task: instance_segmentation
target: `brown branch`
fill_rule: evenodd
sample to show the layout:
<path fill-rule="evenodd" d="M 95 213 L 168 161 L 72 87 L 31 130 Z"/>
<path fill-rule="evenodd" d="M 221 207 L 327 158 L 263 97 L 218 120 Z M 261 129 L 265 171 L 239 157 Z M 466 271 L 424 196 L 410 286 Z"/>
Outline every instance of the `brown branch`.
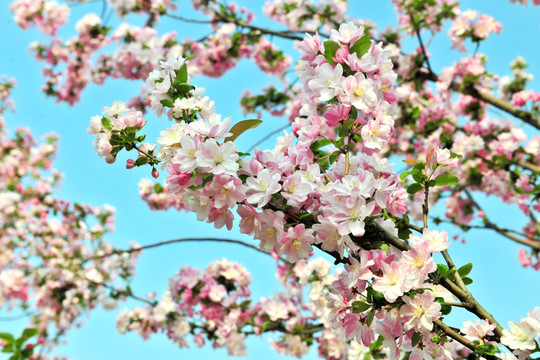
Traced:
<path fill-rule="evenodd" d="M 446 278 L 441 278 L 439 283 L 457 297 L 463 304 L 464 308 L 476 315 L 482 319 L 487 319 L 492 324 L 496 325 L 494 332 L 499 339 L 502 337 L 502 328 L 492 315 L 484 309 L 468 290 L 464 290 L 457 285 Z M 388 244 L 392 245 L 401 250 L 404 251 L 410 250 L 411 247 L 400 239 L 389 233 L 376 223 L 366 226 L 366 235 L 370 236 L 371 235 L 375 236 L 375 241 L 383 241 Z"/>
<path fill-rule="evenodd" d="M 151 301 L 147 299 L 140 297 L 134 294 L 130 291 L 122 290 L 120 290 L 108 284 L 91 280 L 83 276 L 81 278 L 97 286 L 101 286 L 116 292 L 121 295 L 127 296 L 152 306 L 156 305 L 156 302 Z"/>
<path fill-rule="evenodd" d="M 480 91 L 473 87 L 463 87 L 453 82 L 450 88 L 465 95 L 469 95 L 477 99 L 485 102 L 495 107 L 508 113 L 534 127 L 540 130 L 540 119 L 529 112 L 521 110 L 518 108 L 503 100 L 497 98 L 490 94 Z M 437 74 L 424 68 L 416 74 L 425 79 L 433 82 L 437 82 L 438 78 Z"/>
<path fill-rule="evenodd" d="M 434 323 L 446 334 L 450 337 L 457 341 L 474 352 L 476 352 L 475 348 L 477 348 L 475 344 L 447 325 L 440 320 L 435 320 Z M 499 358 L 492 355 L 482 354 L 482 357 L 487 359 L 494 360 Z"/>
<path fill-rule="evenodd" d="M 103 255 L 91 257 L 83 261 L 83 263 L 90 260 L 99 259 L 114 255 L 121 254 L 137 252 L 144 250 L 162 246 L 176 243 L 189 242 L 220 242 L 236 244 L 247 247 L 254 250 L 264 254 L 268 255 L 270 254 L 262 250 L 258 247 L 254 245 L 249 244 L 242 241 L 233 239 L 213 238 L 181 238 L 179 239 L 173 239 L 165 241 L 155 243 L 143 246 L 137 248 L 133 248 L 124 250 L 114 250 L 109 253 Z M 280 260 L 290 264 L 290 262 L 280 256 Z"/>
<path fill-rule="evenodd" d="M 464 189 L 465 194 L 466 194 L 473 204 L 478 210 L 484 212 L 485 225 L 485 229 L 491 229 L 504 236 L 516 242 L 530 247 L 536 250 L 540 250 L 540 242 L 531 241 L 524 239 L 522 239 L 515 235 L 511 234 L 509 230 L 500 228 L 488 219 L 487 216 L 481 207 L 474 199 L 472 195 L 468 189 Z"/>
<path fill-rule="evenodd" d="M 454 273 L 454 278 L 457 284 L 462 290 L 467 291 L 466 285 L 465 285 L 461 276 L 457 270 L 458 270 L 452 260 L 447 250 L 445 250 L 441 252 L 441 253 L 447 264 L 449 269 L 452 270 L 456 270 Z"/>

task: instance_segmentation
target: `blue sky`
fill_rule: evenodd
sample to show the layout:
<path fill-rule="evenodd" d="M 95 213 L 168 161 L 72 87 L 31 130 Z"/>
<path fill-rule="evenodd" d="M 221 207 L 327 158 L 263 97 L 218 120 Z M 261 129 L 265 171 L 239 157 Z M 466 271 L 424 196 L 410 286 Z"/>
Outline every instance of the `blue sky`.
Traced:
<path fill-rule="evenodd" d="M 13 91 L 18 113 L 6 115 L 8 127 L 28 126 L 37 137 L 53 130 L 61 136 L 60 151 L 54 167 L 66 173 L 59 196 L 74 201 L 96 205 L 107 203 L 117 207 L 116 232 L 108 238 L 119 247 L 127 247 L 130 241 L 146 244 L 179 237 L 225 237 L 251 241 L 236 231 L 216 230 L 209 224 L 197 222 L 194 215 L 175 212 L 151 212 L 138 197 L 138 180 L 149 175 L 146 168 L 125 171 L 123 160 L 109 166 L 94 153 L 91 136 L 85 133 L 90 117 L 100 113 L 102 106 L 110 106 L 113 100 L 127 100 L 138 92 L 141 83 L 107 80 L 105 86 L 90 85 L 85 91 L 81 102 L 72 107 L 55 103 L 40 92 L 42 64 L 35 61 L 27 49 L 29 42 L 46 39 L 35 30 L 23 31 L 16 27 L 4 1 L 0 9 L 0 73 L 17 78 L 19 86 Z M 467 236 L 467 244 L 454 243 L 450 250 L 456 264 L 475 263 L 472 275 L 475 282 L 471 287 L 474 295 L 505 325 L 508 320 L 518 320 L 537 304 L 540 297 L 539 274 L 529 269 L 524 269 L 516 262 L 517 246 L 491 232 L 471 231 Z M 168 277 L 173 276 L 183 264 L 203 268 L 213 260 L 224 257 L 244 264 L 253 275 L 252 291 L 255 299 L 270 295 L 279 288 L 273 273 L 273 261 L 265 255 L 232 245 L 205 243 L 201 244 L 180 244 L 148 251 L 141 256 L 132 288 L 138 295 L 156 290 L 160 295 L 166 287 Z M 215 351 L 209 346 L 202 348 L 180 349 L 160 334 L 143 343 L 135 334 L 119 335 L 115 328 L 115 318 L 119 311 L 107 312 L 95 310 L 82 328 L 71 331 L 67 337 L 67 344 L 59 347 L 56 353 L 82 360 L 98 359 L 201 358 L 227 358 L 225 349 Z M 502 0 L 494 1 L 462 1 L 462 9 L 473 8 L 491 15 L 503 23 L 504 31 L 482 44 L 480 51 L 489 56 L 488 69 L 502 75 L 510 74 L 508 63 L 518 55 L 525 57 L 533 74 L 540 74 L 540 58 L 537 53 L 540 37 L 540 7 L 524 7 Z M 192 78 L 192 83 L 206 88 L 208 96 L 215 101 L 217 112 L 233 118 L 233 123 L 244 119 L 239 107 L 239 99 L 244 89 L 259 90 L 275 80 L 261 73 L 250 60 L 245 60 L 221 79 Z M 350 12 L 352 16 L 374 20 L 380 29 L 395 23 L 396 18 L 389 0 L 353 0 Z M 431 45 L 431 65 L 438 72 L 462 55 L 450 49 L 450 41 L 438 34 Z M 522 220 L 514 207 L 503 206 L 495 199 L 484 199 L 483 203 L 491 219 L 505 226 L 520 226 Z M 238 139 L 239 149 L 245 150 L 269 132 L 286 124 L 286 120 L 264 117 L 263 125 Z M 188 36 L 195 39 L 210 32 L 206 25 L 190 25 L 164 18 L 161 27 L 164 31 L 177 30 L 179 36 Z M 248 340 L 248 359 L 277 359 L 278 355 L 271 349 L 266 338 Z M 65 36 L 72 34 L 75 22 L 86 12 L 101 12 L 100 2 L 73 6 L 70 21 L 59 34 Z M 253 7 L 258 15 L 258 23 L 276 28 L 280 26 L 260 15 L 261 1 L 244 1 L 239 3 Z M 149 124 L 149 140 L 169 124 L 166 119 L 150 119 Z M 24 322 L 0 322 L 0 330 L 17 332 L 24 326 Z M 180 1 L 183 16 L 193 15 L 189 1 Z M 452 325 L 458 326 L 468 318 L 456 311 L 456 317 L 451 320 Z M 276 43 L 292 52 L 292 43 L 275 39 Z M 404 49 L 409 52 L 417 46 L 416 41 L 407 41 Z M 140 304 L 131 301 L 121 306 L 134 307 Z M 307 358 L 316 358 L 316 349 L 312 349 Z M 270 148 L 274 144 L 270 139 L 262 145 Z M 141 22 L 140 18 L 130 16 L 129 21 Z M 532 88 L 540 88 L 538 81 L 533 81 Z"/>

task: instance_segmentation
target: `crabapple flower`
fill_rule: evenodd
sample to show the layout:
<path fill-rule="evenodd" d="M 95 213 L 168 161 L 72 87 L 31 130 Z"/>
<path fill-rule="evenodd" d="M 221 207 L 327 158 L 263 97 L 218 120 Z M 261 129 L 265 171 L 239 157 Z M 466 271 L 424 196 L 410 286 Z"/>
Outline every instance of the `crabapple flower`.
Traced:
<path fill-rule="evenodd" d="M 526 322 L 522 320 L 520 323 L 518 323 L 511 321 L 508 322 L 510 329 L 503 329 L 503 335 L 501 338 L 501 343 L 513 349 L 526 350 L 534 350 L 536 346 L 535 338 L 537 331 Z"/>
<path fill-rule="evenodd" d="M 401 297 L 405 304 L 400 309 L 400 314 L 409 318 L 405 325 L 406 330 L 413 328 L 420 331 L 425 330 L 431 331 L 433 328 L 433 321 L 437 319 L 442 315 L 440 311 L 441 310 L 441 306 L 435 299 L 430 291 L 426 291 L 423 293 L 418 293 L 412 298 L 408 296 Z"/>
<path fill-rule="evenodd" d="M 375 202 L 366 203 L 365 199 L 358 197 L 354 197 L 349 201 L 335 202 L 332 209 L 333 213 L 329 218 L 338 228 L 338 233 L 343 236 L 350 234 L 357 236 L 362 236 L 365 231 L 365 225 L 364 221 L 367 216 L 371 215 L 375 207 Z"/>
<path fill-rule="evenodd" d="M 408 280 L 410 271 L 409 271 L 408 267 L 404 266 L 395 261 L 389 264 L 385 263 L 386 262 L 381 263 L 382 276 L 376 278 L 372 285 L 374 289 L 383 293 L 386 300 L 391 303 L 395 302 L 395 300 L 413 287 L 413 283 Z"/>
<path fill-rule="evenodd" d="M 209 139 L 201 144 L 195 155 L 197 165 L 206 171 L 215 174 L 220 174 L 235 175 L 239 167 L 238 160 L 239 156 L 236 150 L 236 145 L 232 142 L 226 142 L 220 145 L 213 139 Z"/>
<path fill-rule="evenodd" d="M 317 72 L 316 77 L 309 81 L 307 85 L 313 94 L 318 94 L 319 98 L 318 101 L 327 101 L 338 95 L 343 91 L 340 85 L 342 79 L 343 69 L 342 65 L 338 64 L 334 67 L 327 63 L 325 63 L 316 69 Z"/>
<path fill-rule="evenodd" d="M 366 113 L 370 111 L 377 103 L 377 95 L 374 90 L 372 80 L 367 79 L 360 71 L 353 76 L 348 76 L 343 82 L 343 92 L 337 97 L 343 104 L 348 106 L 353 105 L 359 110 Z"/>
<path fill-rule="evenodd" d="M 281 237 L 280 242 L 282 245 L 280 249 L 280 254 L 286 254 L 288 259 L 293 262 L 303 258 L 307 258 L 309 254 L 313 251 L 312 245 L 315 241 L 312 229 L 306 229 L 304 224 L 299 224 L 293 227 L 289 227 L 286 234 Z"/>
<path fill-rule="evenodd" d="M 482 319 L 484 320 L 476 320 L 474 323 L 470 320 L 464 322 L 461 331 L 465 336 L 468 339 L 472 341 L 477 340 L 482 340 L 488 335 L 494 335 L 493 330 L 497 327 L 494 324 L 490 324 L 488 320 Z"/>
<path fill-rule="evenodd" d="M 281 177 L 278 172 L 272 172 L 268 169 L 264 169 L 257 173 L 257 177 L 250 177 L 246 179 L 247 194 L 246 199 L 249 203 L 256 205 L 261 208 L 269 202 L 273 194 L 281 190 L 281 185 L 278 183 Z"/>
<path fill-rule="evenodd" d="M 439 232 L 438 230 L 432 230 L 424 228 L 421 238 L 415 235 L 410 235 L 410 240 L 414 248 L 421 248 L 423 243 L 427 243 L 427 251 L 432 253 L 436 252 L 440 252 L 447 249 L 451 245 L 448 242 L 448 235 L 446 231 Z"/>

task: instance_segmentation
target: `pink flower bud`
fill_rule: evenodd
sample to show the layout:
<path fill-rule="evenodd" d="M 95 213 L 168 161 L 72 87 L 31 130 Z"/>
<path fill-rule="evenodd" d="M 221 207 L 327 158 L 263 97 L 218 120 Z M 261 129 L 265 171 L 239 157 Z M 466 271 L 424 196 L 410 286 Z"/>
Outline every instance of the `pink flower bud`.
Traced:
<path fill-rule="evenodd" d="M 30 343 L 29 344 L 28 343 L 26 347 L 28 350 L 32 350 L 34 348 L 34 344 Z"/>
<path fill-rule="evenodd" d="M 113 164 L 116 160 L 116 157 L 113 155 L 108 155 L 105 157 L 105 161 L 109 164 Z"/>
<path fill-rule="evenodd" d="M 45 338 L 43 337 L 39 337 L 37 341 L 37 344 L 44 344 L 45 342 Z"/>
<path fill-rule="evenodd" d="M 151 174 L 153 178 L 157 178 L 156 179 L 159 177 L 159 173 L 157 169 L 154 167 L 153 166 Z"/>
<path fill-rule="evenodd" d="M 135 161 L 132 159 L 128 159 L 126 163 L 126 169 L 131 169 L 135 167 Z"/>

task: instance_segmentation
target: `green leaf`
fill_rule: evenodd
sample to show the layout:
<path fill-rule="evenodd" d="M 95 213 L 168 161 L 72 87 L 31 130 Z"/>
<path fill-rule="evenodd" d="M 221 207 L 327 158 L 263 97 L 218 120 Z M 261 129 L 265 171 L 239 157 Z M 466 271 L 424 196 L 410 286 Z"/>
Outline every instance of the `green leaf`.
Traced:
<path fill-rule="evenodd" d="M 467 263 L 469 264 L 464 265 L 458 269 L 458 272 L 461 277 L 465 277 L 471 272 L 473 265 L 472 263 Z"/>
<path fill-rule="evenodd" d="M 415 171 L 415 172 L 412 173 L 412 176 L 413 178 L 418 184 L 423 185 L 427 177 L 425 174 L 421 173 Z"/>
<path fill-rule="evenodd" d="M 369 347 L 370 350 L 372 351 L 381 347 L 384 341 L 384 337 L 381 335 L 379 335 L 376 341 L 372 343 Z"/>
<path fill-rule="evenodd" d="M 176 83 L 173 85 L 177 92 L 183 95 L 184 96 L 191 91 L 194 87 L 191 85 L 184 83 L 176 84 Z"/>
<path fill-rule="evenodd" d="M 136 167 L 137 166 L 141 166 L 144 165 L 148 163 L 148 158 L 145 156 L 141 156 L 140 158 L 139 156 L 135 162 Z"/>
<path fill-rule="evenodd" d="M 186 83 L 188 79 L 187 66 L 187 65 L 185 62 L 181 67 L 181 68 L 176 70 L 176 73 L 175 84 L 178 79 L 178 83 Z"/>
<path fill-rule="evenodd" d="M 457 271 L 455 269 L 451 269 L 450 271 L 449 269 L 445 275 L 446 278 L 451 279 L 455 276 L 454 275 Z"/>
<path fill-rule="evenodd" d="M 174 105 L 174 101 L 172 99 L 168 98 L 164 99 L 163 99 L 159 102 L 163 105 L 167 107 L 168 107 L 172 108 Z"/>
<path fill-rule="evenodd" d="M 371 305 L 361 301 L 353 301 L 352 304 L 352 309 L 353 313 L 362 313 L 366 311 L 370 308 L 371 308 Z"/>
<path fill-rule="evenodd" d="M 411 344 L 412 347 L 416 347 L 419 343 L 422 338 L 420 333 L 416 332 L 414 332 L 412 337 Z"/>
<path fill-rule="evenodd" d="M 358 118 L 358 113 L 357 108 L 353 105 L 351 105 L 350 114 L 349 113 L 349 118 L 355 120 Z"/>
<path fill-rule="evenodd" d="M 102 125 L 107 129 L 112 131 L 113 127 L 112 123 L 110 119 L 106 117 L 102 117 L 101 120 Z"/>
<path fill-rule="evenodd" d="M 473 280 L 472 279 L 468 277 L 465 277 L 462 279 L 464 284 L 467 285 L 469 285 L 473 283 Z"/>
<path fill-rule="evenodd" d="M 9 343 L 13 342 L 14 340 L 14 336 L 8 333 L 0 333 L 0 339 L 4 340 Z"/>
<path fill-rule="evenodd" d="M 226 138 L 224 142 L 232 141 L 236 140 L 241 134 L 250 129 L 255 128 L 261 124 L 263 120 L 253 119 L 249 119 L 251 120 L 247 120 L 241 121 L 236 124 L 228 131 L 232 133 L 232 135 Z"/>
<path fill-rule="evenodd" d="M 329 159 L 330 164 L 333 164 L 337 159 L 340 156 L 341 152 L 340 150 L 337 150 L 330 154 Z"/>
<path fill-rule="evenodd" d="M 375 313 L 376 312 L 375 308 L 372 308 L 372 309 L 368 314 L 366 318 L 366 322 L 367 326 L 370 326 L 374 319 Z"/>
<path fill-rule="evenodd" d="M 411 174 L 411 171 L 405 171 L 407 172 L 402 172 L 404 173 L 400 174 L 400 179 L 402 180 L 406 178 L 407 176 Z"/>
<path fill-rule="evenodd" d="M 355 42 L 350 49 L 349 48 L 351 54 L 356 53 L 359 59 L 365 54 L 367 53 L 371 46 L 371 41 L 369 37 L 369 35 L 365 35 Z"/>
<path fill-rule="evenodd" d="M 443 297 L 436 297 L 435 299 L 435 303 L 436 302 L 442 305 L 446 302 L 445 301 Z"/>
<path fill-rule="evenodd" d="M 333 41 L 329 40 L 326 41 L 324 41 L 324 55 L 325 59 L 331 64 L 334 65 L 338 64 L 333 60 L 334 55 L 339 48 L 341 46 L 337 43 Z"/>
<path fill-rule="evenodd" d="M 300 334 L 304 330 L 304 326 L 302 324 L 298 324 L 300 325 L 297 325 L 292 329 L 293 333 Z"/>
<path fill-rule="evenodd" d="M 446 265 L 442 264 L 437 264 L 437 271 L 441 277 L 445 277 L 445 276 L 449 269 Z"/>
<path fill-rule="evenodd" d="M 444 304 L 442 305 L 441 306 L 441 313 L 442 315 L 446 315 L 450 314 L 451 310 L 452 312 L 452 307 L 448 305 Z"/>
<path fill-rule="evenodd" d="M 422 185 L 415 183 L 413 183 L 407 187 L 407 192 L 410 194 L 415 194 L 423 190 L 423 189 Z"/>
<path fill-rule="evenodd" d="M 33 328 L 28 328 L 23 331 L 22 336 L 25 340 L 30 338 L 36 335 L 37 335 L 37 329 Z"/>
<path fill-rule="evenodd" d="M 381 293 L 375 290 L 371 287 L 368 287 L 366 290 L 367 292 L 373 296 L 373 298 L 377 299 L 381 299 L 384 298 L 384 295 Z"/>
<path fill-rule="evenodd" d="M 436 185 L 439 186 L 450 186 L 455 184 L 458 182 L 458 178 L 457 177 L 446 174 L 439 174 L 435 179 Z"/>

